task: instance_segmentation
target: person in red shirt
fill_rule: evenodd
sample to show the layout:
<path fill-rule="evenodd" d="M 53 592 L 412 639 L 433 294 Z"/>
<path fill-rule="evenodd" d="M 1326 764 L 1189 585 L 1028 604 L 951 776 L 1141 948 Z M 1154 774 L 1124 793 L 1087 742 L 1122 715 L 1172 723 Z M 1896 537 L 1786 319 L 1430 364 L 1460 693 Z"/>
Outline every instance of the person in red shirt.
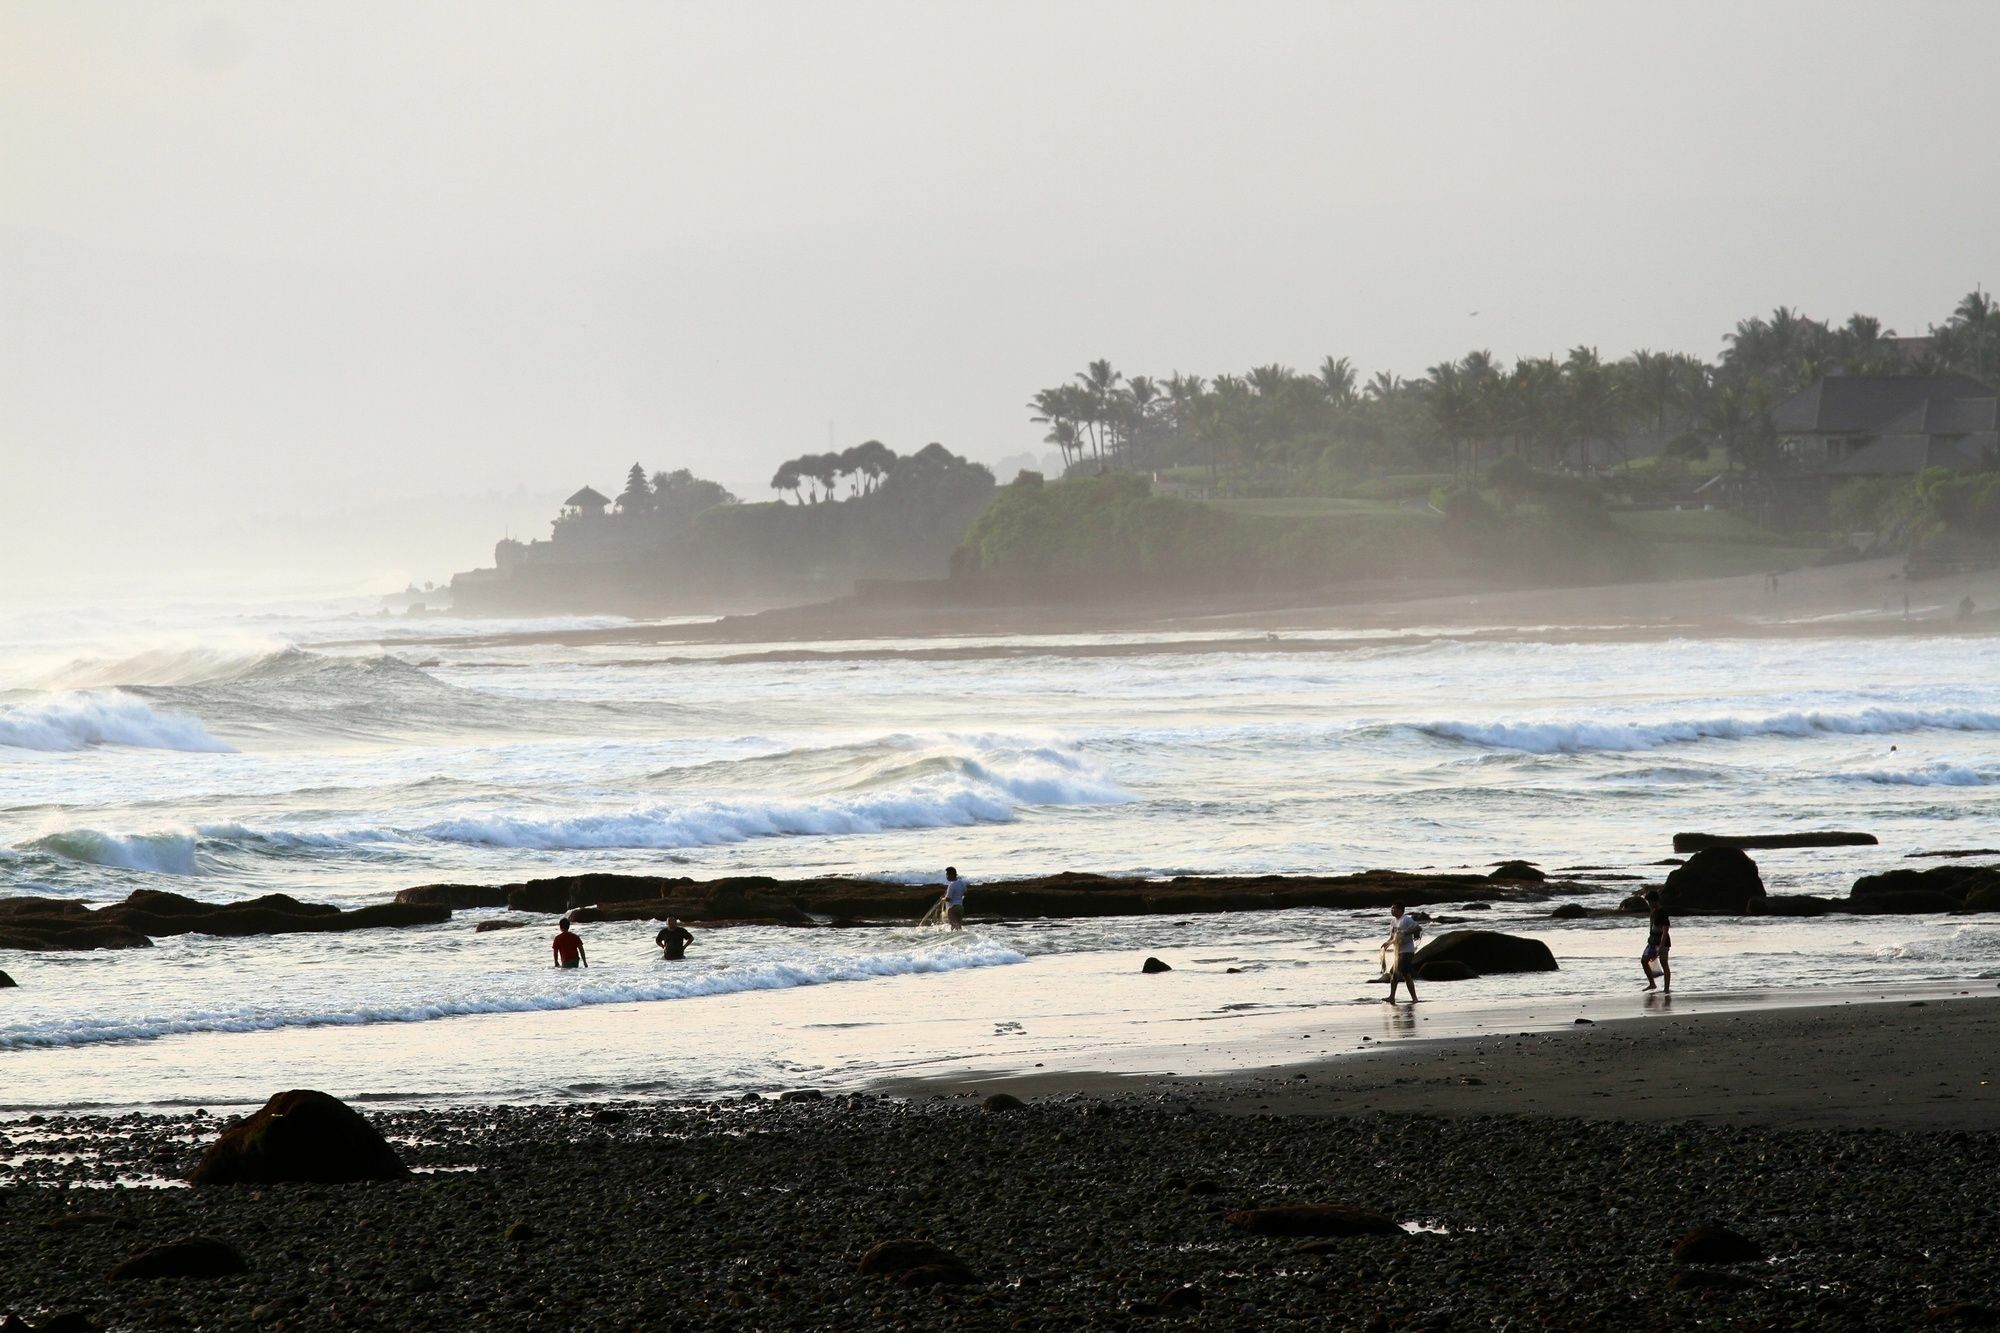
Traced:
<path fill-rule="evenodd" d="M 588 967 L 587 958 L 582 940 L 571 929 L 571 921 L 567 916 L 560 920 L 560 927 L 552 942 L 552 950 L 557 968 Z"/>

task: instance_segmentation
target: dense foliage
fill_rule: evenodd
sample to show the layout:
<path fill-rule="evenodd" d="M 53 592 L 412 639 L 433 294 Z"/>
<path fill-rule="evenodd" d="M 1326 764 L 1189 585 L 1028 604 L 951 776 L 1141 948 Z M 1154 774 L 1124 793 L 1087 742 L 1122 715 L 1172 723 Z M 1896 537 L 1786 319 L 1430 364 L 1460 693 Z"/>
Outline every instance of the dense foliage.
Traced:
<path fill-rule="evenodd" d="M 1528 357 L 1506 367 L 1484 350 L 1435 364 L 1414 380 L 1380 372 L 1365 380 L 1347 358 L 1328 357 L 1309 375 L 1272 363 L 1237 374 L 1126 377 L 1105 360 L 1094 361 L 1069 382 L 1036 392 L 1029 407 L 1068 470 L 1200 468 L 1214 492 L 1230 494 L 1336 494 L 1380 474 L 1417 471 L 1475 473 L 1499 457 L 1518 457 L 1538 467 L 1592 474 L 1611 462 L 1662 454 L 1695 463 L 1718 451 L 1730 468 L 1756 474 L 1775 460 L 1769 408 L 1823 374 L 1923 374 L 1958 371 L 1991 381 L 2000 374 L 2000 306 L 1976 290 L 1921 338 L 1899 338 L 1874 318 L 1858 314 L 1835 326 L 1785 308 L 1737 323 L 1716 362 L 1681 353 L 1643 351 L 1606 363 L 1593 347 L 1577 346 L 1562 357 Z"/>

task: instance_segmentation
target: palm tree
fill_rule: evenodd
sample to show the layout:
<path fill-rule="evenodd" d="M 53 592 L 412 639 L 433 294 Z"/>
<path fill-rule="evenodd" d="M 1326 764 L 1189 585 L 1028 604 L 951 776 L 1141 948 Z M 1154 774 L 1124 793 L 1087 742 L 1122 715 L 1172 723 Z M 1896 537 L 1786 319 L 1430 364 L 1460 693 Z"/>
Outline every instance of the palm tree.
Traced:
<path fill-rule="evenodd" d="M 1357 373 L 1348 358 L 1328 355 L 1323 360 L 1317 372 L 1320 391 L 1330 405 L 1340 409 L 1352 406 L 1357 397 Z"/>
<path fill-rule="evenodd" d="M 1403 379 L 1387 371 L 1377 371 L 1368 381 L 1363 391 L 1363 397 L 1378 402 L 1385 402 L 1397 396 L 1404 391 L 1407 386 Z"/>
<path fill-rule="evenodd" d="M 1563 366 L 1563 375 L 1566 388 L 1566 414 L 1569 436 L 1578 443 L 1580 467 L 1587 476 L 1591 469 L 1591 445 L 1598 442 L 1611 443 L 1617 439 L 1623 420 L 1623 404 L 1619 384 L 1603 365 L 1595 348 L 1579 346 L 1572 349 Z"/>
<path fill-rule="evenodd" d="M 1089 362 L 1085 370 L 1074 377 L 1088 398 L 1090 413 L 1083 419 L 1090 426 L 1095 456 L 1103 457 L 1103 427 L 1111 421 L 1114 409 L 1113 396 L 1123 376 L 1114 370 L 1107 359 L 1100 359 Z"/>
<path fill-rule="evenodd" d="M 1161 388 L 1151 377 L 1140 375 L 1129 378 L 1124 393 L 1124 402 L 1129 410 L 1131 450 L 1136 466 L 1144 466 L 1144 433 L 1149 420 L 1157 411 L 1163 396 Z"/>

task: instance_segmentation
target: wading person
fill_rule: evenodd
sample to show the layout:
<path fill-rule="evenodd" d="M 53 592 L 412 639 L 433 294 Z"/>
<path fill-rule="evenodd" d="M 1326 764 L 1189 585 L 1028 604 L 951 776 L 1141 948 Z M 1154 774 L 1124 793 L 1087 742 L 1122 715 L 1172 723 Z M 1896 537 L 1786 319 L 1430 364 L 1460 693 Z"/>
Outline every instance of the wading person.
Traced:
<path fill-rule="evenodd" d="M 961 931 L 964 925 L 964 908 L 967 886 L 955 867 L 947 867 L 945 900 L 947 921 L 952 931 Z"/>
<path fill-rule="evenodd" d="M 1418 998 L 1415 988 L 1415 968 L 1416 940 L 1421 933 L 1421 927 L 1413 914 L 1407 912 L 1400 903 L 1390 909 L 1394 923 L 1391 935 L 1382 947 L 1390 957 L 1390 964 L 1387 970 L 1390 986 L 1388 1002 L 1394 1003 L 1399 982 L 1407 988 L 1410 1002 L 1417 1002 Z"/>
<path fill-rule="evenodd" d="M 686 947 L 692 942 L 693 934 L 681 926 L 678 918 L 669 918 L 668 922 L 656 935 L 655 944 L 662 949 L 664 961 L 679 961 L 684 959 Z"/>
<path fill-rule="evenodd" d="M 1642 967 L 1647 979 L 1646 990 L 1660 988 L 1671 991 L 1670 951 L 1671 947 L 1670 918 L 1657 892 L 1648 892 L 1646 898 L 1650 913 L 1648 940 L 1641 957 Z M 1657 975 L 1654 969 L 1655 962 L 1659 965 Z"/>
<path fill-rule="evenodd" d="M 582 940 L 573 932 L 571 918 L 565 917 L 560 920 L 558 932 L 552 940 L 552 950 L 556 968 L 588 967 L 587 958 Z"/>

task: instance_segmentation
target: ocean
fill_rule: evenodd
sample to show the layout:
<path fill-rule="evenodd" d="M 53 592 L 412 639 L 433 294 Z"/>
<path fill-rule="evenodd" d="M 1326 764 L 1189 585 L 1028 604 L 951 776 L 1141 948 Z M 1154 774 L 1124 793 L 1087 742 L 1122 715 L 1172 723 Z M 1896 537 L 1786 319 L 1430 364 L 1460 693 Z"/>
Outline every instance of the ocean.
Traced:
<path fill-rule="evenodd" d="M 107 902 L 148 887 L 224 902 L 270 892 L 357 906 L 424 882 L 496 883 L 566 873 L 862 875 L 935 883 L 947 863 L 979 882 L 1068 870 L 1128 874 L 1476 869 L 1513 856 L 1601 877 L 1575 900 L 1604 907 L 1664 870 L 1675 831 L 1866 830 L 1881 846 L 1755 853 L 1771 891 L 1843 895 L 1854 878 L 1930 850 L 2000 844 L 2000 679 L 1985 638 L 1880 636 L 1590 642 L 1576 627 L 1551 627 L 1546 642 L 1403 634 L 1242 635 L 1067 635 L 768 645 L 549 641 L 548 631 L 620 629 L 615 617 L 488 623 L 386 616 L 352 600 L 21 611 L 0 616 L 0 892 Z M 954 1068 L 1210 1069 L 1298 1032 L 1375 1037 L 1377 914 L 1311 911 L 980 926 L 958 936 L 923 930 L 702 929 L 686 963 L 661 963 L 643 924 L 589 926 L 587 973 L 549 969 L 546 925 L 476 934 L 477 911 L 438 927 L 260 939 L 168 938 L 149 951 L 0 955 L 21 987 L 0 992 L 0 1109 L 251 1103 L 286 1085 L 394 1101 L 705 1095 L 793 1085 L 851 1086 Z M 1676 925 L 1678 1000 L 1757 989 L 1796 999 L 1841 986 L 1978 983 L 2000 976 L 2000 917 L 1691 920 Z M 1479 923 L 1546 939 L 1563 970 L 1430 988 L 1425 1012 L 1566 1001 L 1636 990 L 1640 926 L 1621 920 L 1554 921 L 1533 905 L 1482 912 Z M 1147 953 L 1171 958 L 1172 980 L 1135 975 Z"/>

